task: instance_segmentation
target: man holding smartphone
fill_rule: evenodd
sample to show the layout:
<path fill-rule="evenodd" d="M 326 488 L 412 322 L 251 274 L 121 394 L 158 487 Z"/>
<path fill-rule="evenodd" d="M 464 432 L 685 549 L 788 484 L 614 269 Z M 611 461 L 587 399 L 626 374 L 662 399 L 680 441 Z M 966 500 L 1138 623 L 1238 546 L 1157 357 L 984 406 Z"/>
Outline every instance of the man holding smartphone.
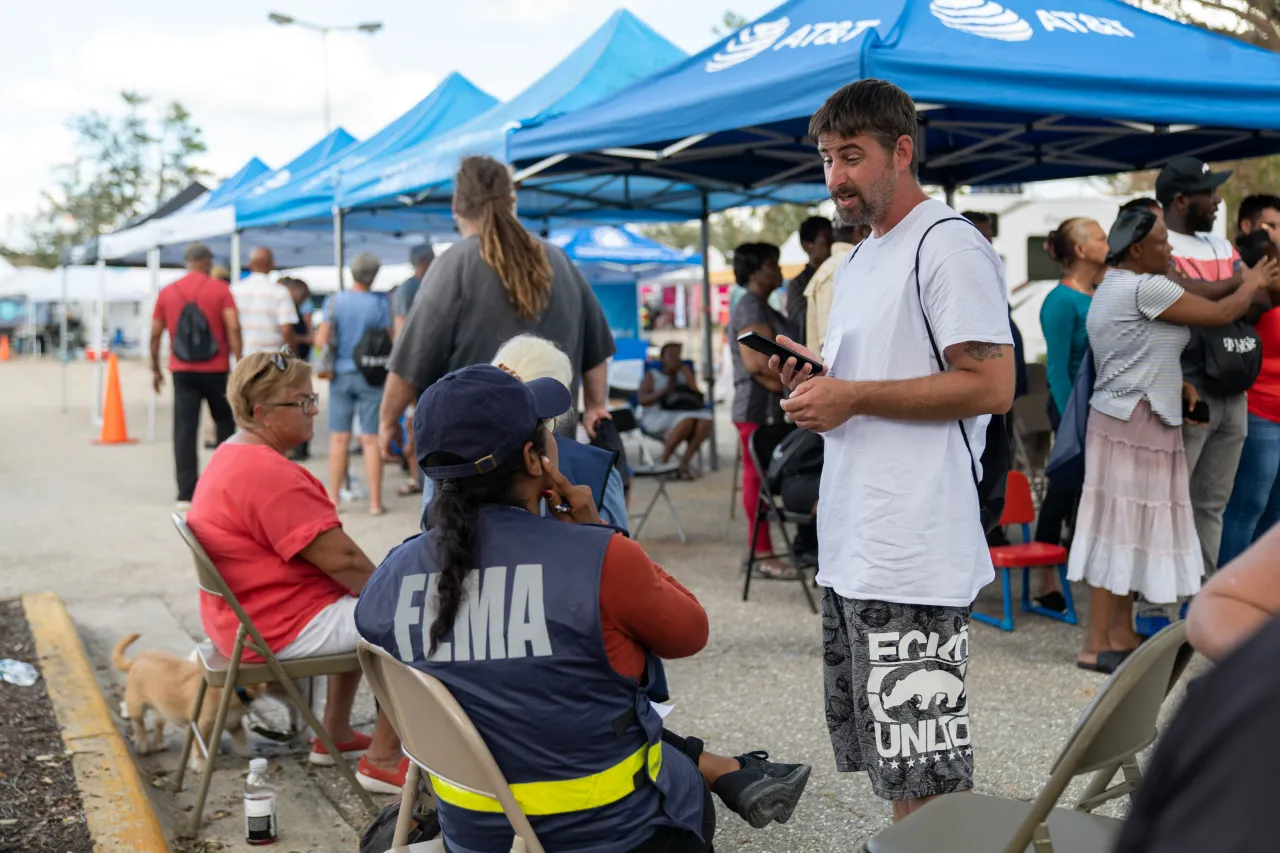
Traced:
<path fill-rule="evenodd" d="M 1009 411 L 1014 397 L 1014 359 L 1000 259 L 979 231 L 944 204 L 930 199 L 917 183 L 916 112 L 910 96 L 889 82 L 869 79 L 850 84 L 831 96 L 810 121 L 840 225 L 871 225 L 872 233 L 840 264 L 822 357 L 823 376 L 777 358 L 770 361 L 792 393 L 782 408 L 798 426 L 825 434 L 825 455 L 819 499 L 819 583 L 822 587 L 826 716 L 839 771 L 867 771 L 876 794 L 892 802 L 896 821 L 934 797 L 974 787 L 966 686 L 969 610 L 978 591 L 995 577 L 980 520 L 977 480 L 990 415 Z M 778 342 L 813 356 L 787 338 Z M 943 357 L 935 361 L 931 338 Z"/>

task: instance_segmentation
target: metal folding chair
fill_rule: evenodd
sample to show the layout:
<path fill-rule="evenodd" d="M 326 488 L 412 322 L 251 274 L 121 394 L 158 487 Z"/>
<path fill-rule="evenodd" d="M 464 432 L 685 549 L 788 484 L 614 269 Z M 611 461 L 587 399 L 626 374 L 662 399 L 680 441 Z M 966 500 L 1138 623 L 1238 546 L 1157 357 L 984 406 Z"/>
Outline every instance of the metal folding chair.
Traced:
<path fill-rule="evenodd" d="M 1160 632 L 1133 652 L 1108 680 L 1083 713 L 1054 764 L 1049 779 L 1033 802 L 976 794 L 942 796 L 865 842 L 863 853 L 927 853 L 944 849 L 952 853 L 1024 853 L 1031 848 L 1037 853 L 1105 853 L 1112 851 L 1122 820 L 1091 814 L 1093 809 L 1114 798 L 1133 795 L 1142 779 L 1136 756 L 1157 738 L 1156 724 L 1161 707 L 1193 654 L 1186 642 L 1186 623 L 1180 621 Z M 1073 778 L 1087 773 L 1096 773 L 1084 796 L 1074 809 L 1054 807 Z M 1110 784 L 1117 768 L 1124 770 L 1124 780 L 1115 786 Z"/>
<path fill-rule="evenodd" d="M 659 463 L 654 459 L 640 430 L 634 410 L 627 408 L 611 410 L 610 415 L 621 437 L 631 434 L 636 436 L 641 464 L 631 466 L 632 478 L 647 479 L 655 481 L 656 489 L 645 510 L 641 513 L 630 513 L 633 538 L 638 540 L 647 521 L 658 501 L 663 500 L 669 509 L 681 542 L 687 544 L 687 536 L 681 523 L 678 511 L 667 489 L 667 484 L 676 479 L 679 469 L 678 462 Z"/>
<path fill-rule="evenodd" d="M 497 800 L 515 832 L 511 853 L 543 853 L 543 848 L 525 814 L 484 741 L 459 704 L 440 680 L 395 659 L 384 650 L 361 640 L 357 649 L 360 664 L 376 698 L 401 739 L 403 751 L 410 761 L 391 853 L 444 853 L 443 839 L 405 846 L 417 793 L 421 767 L 427 770 L 429 787 L 435 779 Z"/>
<path fill-rule="evenodd" d="M 793 540 L 787 530 L 787 524 L 811 524 L 817 522 L 814 514 L 787 511 L 769 487 L 767 475 L 768 463 L 779 443 L 797 428 L 789 424 L 781 423 L 759 427 L 750 437 L 749 446 L 751 462 L 759 473 L 761 485 L 759 498 L 752 520 L 745 562 L 744 601 L 748 600 L 750 587 L 758 560 L 755 554 L 756 537 L 761 525 L 776 522 L 785 544 L 788 561 L 796 570 L 796 578 L 778 578 L 777 580 L 798 580 L 813 613 L 817 613 L 818 609 L 807 580 L 806 570 L 817 566 L 802 562 L 795 550 Z M 763 575 L 762 580 L 776 580 Z"/>
<path fill-rule="evenodd" d="M 376 815 L 378 810 L 370 794 L 360 786 L 350 765 L 339 751 L 331 736 L 298 691 L 294 680 L 350 672 L 360 669 L 355 652 L 280 661 L 270 649 L 181 515 L 174 513 L 171 520 L 192 553 L 199 585 L 203 590 L 224 600 L 240 622 L 231 658 L 224 657 L 208 641 L 199 645 L 198 653 L 204 674 L 191 715 L 174 785 L 175 792 L 180 791 L 193 744 L 197 742 L 204 759 L 204 766 L 189 829 L 194 835 L 199 829 L 230 702 L 235 698 L 235 687 L 268 682 L 280 684 L 333 759 L 336 767 L 371 814 Z M 197 724 L 209 686 L 223 689 L 213 727 L 206 743 Z M 246 647 L 263 659 L 263 663 L 242 663 Z"/>

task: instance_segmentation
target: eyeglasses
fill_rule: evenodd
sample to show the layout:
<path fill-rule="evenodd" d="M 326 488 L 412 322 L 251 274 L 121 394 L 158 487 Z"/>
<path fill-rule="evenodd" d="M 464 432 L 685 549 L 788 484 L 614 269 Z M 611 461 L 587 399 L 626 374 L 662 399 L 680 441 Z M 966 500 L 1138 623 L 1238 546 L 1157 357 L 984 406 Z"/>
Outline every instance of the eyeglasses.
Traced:
<path fill-rule="evenodd" d="M 299 400 L 288 402 L 265 403 L 261 405 L 269 407 L 295 407 L 303 410 L 304 414 L 310 412 L 315 413 L 319 412 L 319 396 L 316 392 Z"/>

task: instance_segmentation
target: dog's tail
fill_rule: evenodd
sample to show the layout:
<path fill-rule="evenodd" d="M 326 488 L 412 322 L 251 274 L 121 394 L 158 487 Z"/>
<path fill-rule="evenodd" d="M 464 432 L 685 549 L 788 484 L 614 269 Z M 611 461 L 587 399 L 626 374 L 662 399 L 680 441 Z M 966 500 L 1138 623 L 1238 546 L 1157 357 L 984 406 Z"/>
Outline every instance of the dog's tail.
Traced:
<path fill-rule="evenodd" d="M 135 633 L 123 637 L 114 647 L 112 660 L 115 668 L 123 672 L 127 672 L 132 667 L 132 661 L 125 657 L 125 652 L 129 646 L 133 644 L 141 635 Z"/>

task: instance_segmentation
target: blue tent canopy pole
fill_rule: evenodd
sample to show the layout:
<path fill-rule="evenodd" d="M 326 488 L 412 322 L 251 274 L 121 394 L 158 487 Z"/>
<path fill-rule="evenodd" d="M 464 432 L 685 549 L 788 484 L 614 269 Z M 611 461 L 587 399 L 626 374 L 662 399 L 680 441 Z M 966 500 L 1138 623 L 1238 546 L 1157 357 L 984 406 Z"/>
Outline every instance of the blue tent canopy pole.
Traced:
<path fill-rule="evenodd" d="M 344 214 L 343 210 L 335 206 L 333 216 L 335 265 L 338 278 L 338 287 L 339 291 L 345 290 L 345 278 L 343 273 L 344 265 L 344 238 L 343 234 Z"/>
<path fill-rule="evenodd" d="M 712 415 L 712 423 L 715 424 L 715 377 L 711 290 L 710 271 L 710 243 L 709 206 L 707 193 L 704 189 L 701 193 L 700 248 L 702 256 L 702 319 L 704 379 L 706 383 L 706 393 Z M 710 463 L 713 471 L 718 470 L 719 464 L 718 451 L 713 428 L 712 440 L 710 442 Z"/>

